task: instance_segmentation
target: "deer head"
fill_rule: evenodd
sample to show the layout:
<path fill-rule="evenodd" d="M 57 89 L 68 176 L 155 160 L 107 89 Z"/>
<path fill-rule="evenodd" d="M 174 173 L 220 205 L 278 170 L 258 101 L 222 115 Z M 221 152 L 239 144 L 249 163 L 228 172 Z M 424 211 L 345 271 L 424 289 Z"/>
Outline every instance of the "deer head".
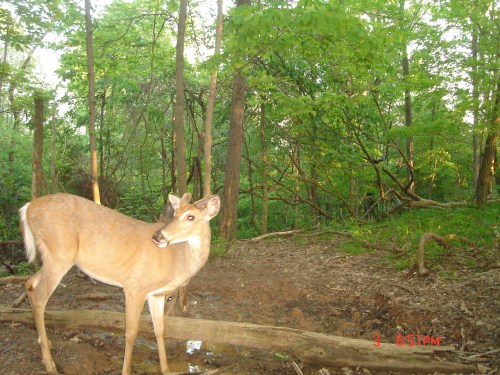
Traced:
<path fill-rule="evenodd" d="M 167 223 L 152 236 L 153 243 L 159 247 L 163 248 L 176 243 L 185 242 L 189 242 L 193 243 L 198 242 L 201 235 L 208 226 L 208 222 L 219 212 L 220 206 L 220 198 L 216 195 L 209 195 L 190 205 L 191 194 L 187 193 L 180 198 L 174 195 L 169 195 L 169 199 L 175 212 L 172 220 Z"/>

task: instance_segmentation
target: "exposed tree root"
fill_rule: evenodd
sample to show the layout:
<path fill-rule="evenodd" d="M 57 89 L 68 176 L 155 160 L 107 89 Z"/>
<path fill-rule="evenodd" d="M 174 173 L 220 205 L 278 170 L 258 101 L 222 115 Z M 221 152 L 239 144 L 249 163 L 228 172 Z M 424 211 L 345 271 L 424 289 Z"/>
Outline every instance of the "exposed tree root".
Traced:
<path fill-rule="evenodd" d="M 424 275 L 428 273 L 428 272 L 424 265 L 424 258 L 425 246 L 428 241 L 432 240 L 436 242 L 440 245 L 447 249 L 450 247 L 449 242 L 457 240 L 468 244 L 474 246 L 476 245 L 470 240 L 466 238 L 461 236 L 457 236 L 456 234 L 451 234 L 443 237 L 431 232 L 429 232 L 422 235 L 419 242 L 417 253 L 417 271 L 419 275 Z"/>

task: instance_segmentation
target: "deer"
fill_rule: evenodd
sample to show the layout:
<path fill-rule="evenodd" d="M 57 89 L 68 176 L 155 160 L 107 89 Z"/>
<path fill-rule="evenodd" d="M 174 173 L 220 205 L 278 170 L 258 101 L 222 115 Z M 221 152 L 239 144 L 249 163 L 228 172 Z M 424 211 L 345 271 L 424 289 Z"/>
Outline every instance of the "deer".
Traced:
<path fill-rule="evenodd" d="M 166 375 L 169 371 L 164 341 L 165 325 L 165 298 L 171 296 L 202 268 L 208 259 L 210 250 L 211 231 L 209 222 L 220 210 L 220 198 L 216 195 L 209 195 L 191 204 L 191 196 L 188 192 L 180 198 L 169 194 L 169 200 L 174 211 L 173 216 L 167 223 L 149 223 L 134 219 L 81 197 L 64 193 L 48 195 L 30 201 L 20 209 L 20 219 L 27 259 L 32 262 L 39 253 L 42 263 L 41 269 L 24 284 L 31 307 L 42 353 L 42 362 L 47 373 L 58 374 L 56 366 L 52 357 L 46 330 L 44 315 L 47 302 L 65 274 L 75 265 L 93 279 L 122 288 L 125 295 L 125 350 L 122 375 L 132 375 L 132 353 L 144 304 L 147 300 L 157 344 L 161 373 Z"/>

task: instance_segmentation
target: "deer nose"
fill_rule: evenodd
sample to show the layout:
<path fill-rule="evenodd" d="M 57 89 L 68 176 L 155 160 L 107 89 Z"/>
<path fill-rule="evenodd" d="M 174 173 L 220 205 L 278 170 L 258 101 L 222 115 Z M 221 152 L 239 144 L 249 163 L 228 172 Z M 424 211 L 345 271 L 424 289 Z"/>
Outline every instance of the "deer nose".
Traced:
<path fill-rule="evenodd" d="M 153 234 L 152 238 L 152 242 L 157 246 L 161 248 L 167 247 L 169 243 L 169 241 L 165 239 L 165 238 L 159 229 L 158 231 Z"/>

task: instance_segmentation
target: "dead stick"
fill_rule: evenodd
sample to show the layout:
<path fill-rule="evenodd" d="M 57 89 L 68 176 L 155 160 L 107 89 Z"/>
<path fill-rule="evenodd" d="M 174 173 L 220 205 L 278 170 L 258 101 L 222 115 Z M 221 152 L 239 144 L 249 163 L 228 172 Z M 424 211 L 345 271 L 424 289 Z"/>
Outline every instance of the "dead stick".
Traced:
<path fill-rule="evenodd" d="M 32 275 L 30 276 L 11 276 L 0 278 L 0 285 L 9 283 L 24 282 L 28 280 L 28 279 L 32 277 Z"/>
<path fill-rule="evenodd" d="M 12 305 L 13 308 L 16 308 L 20 306 L 21 304 L 27 297 L 26 291 L 23 291 L 21 295 L 16 299 Z"/>

